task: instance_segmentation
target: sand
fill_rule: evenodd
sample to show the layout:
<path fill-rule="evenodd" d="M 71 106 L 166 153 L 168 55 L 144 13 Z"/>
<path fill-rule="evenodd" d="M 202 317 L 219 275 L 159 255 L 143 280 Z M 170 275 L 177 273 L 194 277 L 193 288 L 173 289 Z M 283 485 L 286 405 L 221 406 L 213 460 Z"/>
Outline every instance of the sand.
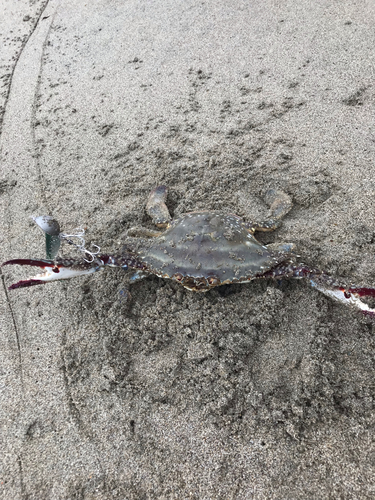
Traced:
<path fill-rule="evenodd" d="M 259 235 L 263 243 L 294 242 L 302 261 L 346 278 L 347 282 L 375 286 L 375 182 L 374 177 L 375 123 L 375 5 L 371 3 L 288 0 L 284 2 L 160 0 L 150 2 L 81 0 L 18 1 L 0 0 L 0 83 L 1 153 L 0 176 L 0 259 L 44 257 L 44 236 L 29 216 L 53 214 L 66 232 L 84 226 L 88 242 L 99 244 L 103 252 L 120 250 L 125 231 L 135 225 L 153 226 L 143 209 L 149 191 L 158 184 L 169 185 L 168 205 L 173 216 L 202 207 L 260 219 L 268 213 L 263 195 L 270 186 L 285 190 L 295 203 L 278 231 Z M 302 281 L 265 281 L 219 288 L 206 294 L 194 294 L 169 281 L 153 277 L 134 283 L 126 300 L 126 272 L 108 269 L 95 275 L 28 289 L 6 291 L 10 283 L 34 273 L 30 268 L 2 268 L 0 311 L 0 398 L 1 450 L 0 497 L 7 500 L 82 499 L 371 499 L 375 497 L 374 400 L 374 326 L 368 318 L 325 297 Z"/>

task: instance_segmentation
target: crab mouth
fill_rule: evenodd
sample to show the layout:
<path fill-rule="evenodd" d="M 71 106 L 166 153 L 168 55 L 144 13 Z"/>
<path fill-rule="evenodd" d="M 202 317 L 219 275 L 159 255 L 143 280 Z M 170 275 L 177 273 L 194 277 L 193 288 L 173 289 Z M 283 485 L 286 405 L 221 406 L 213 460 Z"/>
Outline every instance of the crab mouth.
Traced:
<path fill-rule="evenodd" d="M 181 284 L 185 288 L 194 292 L 207 292 L 212 288 L 228 283 L 220 281 L 220 279 L 215 276 L 203 277 L 204 276 L 198 277 L 190 277 L 192 276 L 186 277 L 179 273 L 175 274 L 171 278 Z"/>
<path fill-rule="evenodd" d="M 213 287 L 208 287 L 201 285 L 202 286 L 192 285 L 183 284 L 184 288 L 185 288 L 191 291 L 196 292 L 207 292 Z"/>

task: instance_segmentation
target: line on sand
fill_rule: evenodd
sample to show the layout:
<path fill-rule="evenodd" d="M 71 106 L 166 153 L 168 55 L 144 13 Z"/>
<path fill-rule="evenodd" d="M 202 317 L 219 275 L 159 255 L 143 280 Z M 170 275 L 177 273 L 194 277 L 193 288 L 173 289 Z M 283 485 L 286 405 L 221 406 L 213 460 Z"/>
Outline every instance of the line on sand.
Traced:
<path fill-rule="evenodd" d="M 24 42 L 16 58 L 12 71 L 5 103 L 5 107 L 0 138 L 0 158 L 3 174 L 8 175 L 17 167 L 17 178 L 21 174 L 20 170 L 24 171 L 29 179 L 34 175 L 30 171 L 32 167 L 37 168 L 34 155 L 34 135 L 32 130 L 35 98 L 35 94 L 37 90 L 42 63 L 43 54 L 47 38 L 50 31 L 59 0 L 48 0 L 41 11 L 30 34 Z M 0 275 L 5 296 L 10 312 L 15 333 L 19 358 L 21 382 L 23 388 L 23 374 L 20 336 L 15 315 L 4 280 L 4 276 L 0 268 Z M 21 185 L 26 183 L 21 183 L 20 190 L 17 199 L 27 199 L 30 195 L 30 190 Z M 11 227 L 11 215 L 8 209 L 8 214 L 4 218 Z"/>

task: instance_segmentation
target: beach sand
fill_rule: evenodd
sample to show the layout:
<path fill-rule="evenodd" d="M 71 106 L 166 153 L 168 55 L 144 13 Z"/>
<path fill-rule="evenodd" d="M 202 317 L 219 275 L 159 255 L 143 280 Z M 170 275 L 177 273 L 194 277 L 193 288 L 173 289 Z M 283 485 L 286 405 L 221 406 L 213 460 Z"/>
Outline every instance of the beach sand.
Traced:
<path fill-rule="evenodd" d="M 263 243 L 295 242 L 300 260 L 357 284 L 375 285 L 375 122 L 375 6 L 350 0 L 313 2 L 306 0 L 228 2 L 221 0 L 90 1 L 76 0 L 22 1 L 0 0 L 0 116 L 2 125 L 0 143 L 0 259 L 44 257 L 44 236 L 29 216 L 53 214 L 65 233 L 84 226 L 88 244 L 95 243 L 105 252 L 121 250 L 125 230 L 135 225 L 153 226 L 143 207 L 151 189 L 160 184 L 169 185 L 168 205 L 173 215 L 204 208 L 235 213 L 246 218 L 263 219 L 269 210 L 262 198 L 269 187 L 281 188 L 293 198 L 294 206 L 278 230 L 258 236 Z M 3 267 L 0 306 L 0 393 L 1 455 L 0 498 L 17 500 L 72 499 L 373 499 L 375 495 L 374 326 L 370 319 L 318 293 L 303 281 L 262 281 L 219 288 L 206 294 L 191 293 L 173 282 L 153 277 L 134 283 L 126 300 L 126 272 L 109 269 L 91 276 L 25 289 L 6 291 L 8 285 L 35 273 L 33 268 Z"/>

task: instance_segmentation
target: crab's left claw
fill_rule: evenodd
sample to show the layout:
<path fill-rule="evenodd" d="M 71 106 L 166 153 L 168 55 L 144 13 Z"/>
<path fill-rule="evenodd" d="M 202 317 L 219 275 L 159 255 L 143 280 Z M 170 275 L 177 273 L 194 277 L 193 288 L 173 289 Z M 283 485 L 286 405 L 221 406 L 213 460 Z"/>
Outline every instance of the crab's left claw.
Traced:
<path fill-rule="evenodd" d="M 45 270 L 45 272 L 15 283 L 8 287 L 9 290 L 18 288 L 34 286 L 35 285 L 44 284 L 51 281 L 55 281 L 93 273 L 100 269 L 101 265 L 97 262 L 76 261 L 72 259 L 56 260 L 57 261 L 49 260 L 19 259 L 14 259 L 3 263 L 2 266 L 9 265 L 35 266 Z"/>

